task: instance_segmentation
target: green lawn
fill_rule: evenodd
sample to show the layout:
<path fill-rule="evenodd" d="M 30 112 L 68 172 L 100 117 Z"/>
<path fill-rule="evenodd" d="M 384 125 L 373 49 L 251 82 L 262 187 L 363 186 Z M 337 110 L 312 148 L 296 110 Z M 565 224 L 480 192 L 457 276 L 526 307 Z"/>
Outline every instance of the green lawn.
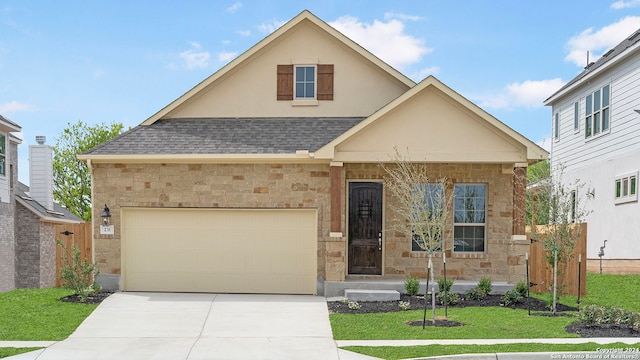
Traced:
<path fill-rule="evenodd" d="M 621 343 L 605 344 L 605 345 L 593 343 L 577 344 L 553 344 L 531 343 L 519 343 L 515 344 L 491 345 L 457 345 L 453 346 L 447 345 L 414 346 L 408 347 L 366 347 L 358 346 L 344 347 L 343 349 L 384 359 L 401 359 L 448 355 L 463 354 L 495 353 L 518 352 L 563 352 L 586 351 L 596 351 L 597 349 L 628 348 L 640 348 L 640 343 L 632 345 Z"/>
<path fill-rule="evenodd" d="M 0 348 L 0 358 L 3 358 L 20 354 L 37 350 L 42 348 Z"/>
<path fill-rule="evenodd" d="M 423 315 L 422 311 L 411 311 L 381 314 L 331 314 L 330 318 L 335 340 L 402 339 L 447 339 L 526 338 L 551 338 L 578 337 L 564 332 L 564 327 L 577 319 L 569 317 L 554 317 L 528 316 L 526 310 L 516 310 L 501 308 L 478 308 L 450 308 L 448 314 L 450 320 L 461 322 L 466 326 L 450 328 L 428 328 L 423 330 L 421 326 L 415 327 L 407 325 L 406 321 L 421 320 Z M 526 352 L 545 351 L 592 351 L 598 348 L 640 348 L 640 342 L 633 345 L 616 344 L 606 345 L 588 344 L 566 345 L 531 344 L 489 345 L 476 346 L 450 345 L 415 346 L 411 347 L 346 347 L 345 349 L 385 359 L 396 359 L 466 353 Z M 610 307 L 614 306 L 640 312 L 640 300 L 635 296 L 640 288 L 640 275 L 612 275 L 589 273 L 587 277 L 587 295 L 581 299 L 581 305 L 594 304 Z M 577 297 L 561 297 L 560 302 L 567 305 L 576 306 Z M 535 297 L 546 300 L 550 297 L 546 294 L 534 294 Z M 439 309 L 436 314 L 443 315 L 443 310 Z"/>
<path fill-rule="evenodd" d="M 59 298 L 72 294 L 69 290 L 50 288 L 48 289 L 20 289 L 0 294 L 0 340 L 35 341 L 56 341 L 66 339 L 98 305 L 67 303 L 58 301 Z"/>

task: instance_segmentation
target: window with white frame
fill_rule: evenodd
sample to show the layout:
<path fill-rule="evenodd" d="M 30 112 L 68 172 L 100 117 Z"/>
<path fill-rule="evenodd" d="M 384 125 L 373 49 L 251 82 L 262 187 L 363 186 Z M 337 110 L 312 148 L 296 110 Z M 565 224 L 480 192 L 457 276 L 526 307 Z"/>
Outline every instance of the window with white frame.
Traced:
<path fill-rule="evenodd" d="M 556 112 L 554 118 L 554 137 L 557 141 L 559 138 L 559 131 L 560 127 L 559 122 L 559 113 Z"/>
<path fill-rule="evenodd" d="M 6 135 L 2 134 L 0 134 L 0 176 L 2 176 L 6 175 Z"/>
<path fill-rule="evenodd" d="M 439 239 L 441 249 L 443 236 L 441 224 L 438 221 L 438 217 L 442 217 L 442 207 L 445 206 L 444 189 L 442 184 L 437 184 L 429 183 L 415 189 L 416 193 L 422 198 L 414 204 L 412 214 L 412 223 L 417 224 L 421 223 L 421 217 L 427 217 L 424 222 L 428 226 L 423 226 L 421 230 L 425 234 L 430 234 L 435 239 Z M 415 227 L 412 231 L 412 251 L 426 251 L 420 245 L 421 241 L 426 239 L 422 239 L 419 235 L 415 234 L 416 230 Z"/>
<path fill-rule="evenodd" d="M 621 175 L 616 177 L 615 182 L 615 203 L 618 204 L 637 201 L 638 198 L 637 193 L 637 186 L 638 172 L 634 172 L 636 173 L 632 173 Z"/>
<path fill-rule="evenodd" d="M 295 68 L 294 77 L 295 75 L 294 84 L 295 84 L 294 89 L 295 89 L 294 96 L 295 99 L 316 99 L 316 66 L 310 65 L 298 66 L 298 64 Z"/>
<path fill-rule="evenodd" d="M 574 105 L 574 131 L 579 131 L 580 122 L 579 113 L 579 102 L 575 102 Z"/>
<path fill-rule="evenodd" d="M 486 185 L 482 184 L 454 184 L 454 252 L 485 252 L 486 228 L 486 200 L 487 196 Z"/>
<path fill-rule="evenodd" d="M 585 101 L 585 138 L 589 138 L 595 136 L 608 132 L 610 127 L 610 85 L 605 85 L 605 86 L 586 96 Z"/>

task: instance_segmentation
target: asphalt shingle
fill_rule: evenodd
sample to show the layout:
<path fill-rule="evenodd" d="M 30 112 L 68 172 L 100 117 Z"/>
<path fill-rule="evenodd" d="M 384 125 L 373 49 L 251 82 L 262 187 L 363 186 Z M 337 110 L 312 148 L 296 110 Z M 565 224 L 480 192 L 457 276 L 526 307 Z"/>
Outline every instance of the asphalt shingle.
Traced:
<path fill-rule="evenodd" d="M 300 150 L 316 151 L 364 119 L 364 117 L 332 118 L 199 118 L 177 119 L 161 119 L 150 125 L 138 126 L 111 140 L 84 153 L 88 155 L 133 155 L 190 154 L 290 154 Z"/>

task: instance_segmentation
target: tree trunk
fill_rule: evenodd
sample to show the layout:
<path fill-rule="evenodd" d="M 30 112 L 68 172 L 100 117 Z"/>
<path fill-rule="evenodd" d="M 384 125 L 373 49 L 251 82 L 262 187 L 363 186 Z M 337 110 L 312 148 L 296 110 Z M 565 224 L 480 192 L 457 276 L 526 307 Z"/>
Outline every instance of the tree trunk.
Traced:
<path fill-rule="evenodd" d="M 553 272 L 554 270 L 553 277 L 553 294 L 552 309 L 552 313 L 556 315 L 556 309 L 557 289 L 558 283 L 557 279 L 558 271 L 558 252 L 557 245 L 555 250 L 554 248 L 554 261 Z"/>
<path fill-rule="evenodd" d="M 432 270 L 431 271 L 430 279 L 431 285 L 431 295 L 432 301 L 431 299 L 432 305 L 432 324 L 436 325 L 435 324 L 436 312 L 436 300 L 435 287 L 434 274 L 434 270 L 432 266 L 431 265 Z M 429 260 L 430 266 L 432 263 L 432 254 L 429 254 Z"/>

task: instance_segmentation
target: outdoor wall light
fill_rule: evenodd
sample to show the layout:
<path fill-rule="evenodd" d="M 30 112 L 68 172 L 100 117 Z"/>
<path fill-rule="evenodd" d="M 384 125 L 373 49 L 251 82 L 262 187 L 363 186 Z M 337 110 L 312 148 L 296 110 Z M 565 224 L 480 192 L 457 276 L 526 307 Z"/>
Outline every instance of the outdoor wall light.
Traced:
<path fill-rule="evenodd" d="M 110 211 L 106 203 L 103 210 L 103 211 L 101 215 L 102 223 L 102 225 L 107 226 L 111 225 L 110 224 L 110 220 L 111 216 Z"/>

